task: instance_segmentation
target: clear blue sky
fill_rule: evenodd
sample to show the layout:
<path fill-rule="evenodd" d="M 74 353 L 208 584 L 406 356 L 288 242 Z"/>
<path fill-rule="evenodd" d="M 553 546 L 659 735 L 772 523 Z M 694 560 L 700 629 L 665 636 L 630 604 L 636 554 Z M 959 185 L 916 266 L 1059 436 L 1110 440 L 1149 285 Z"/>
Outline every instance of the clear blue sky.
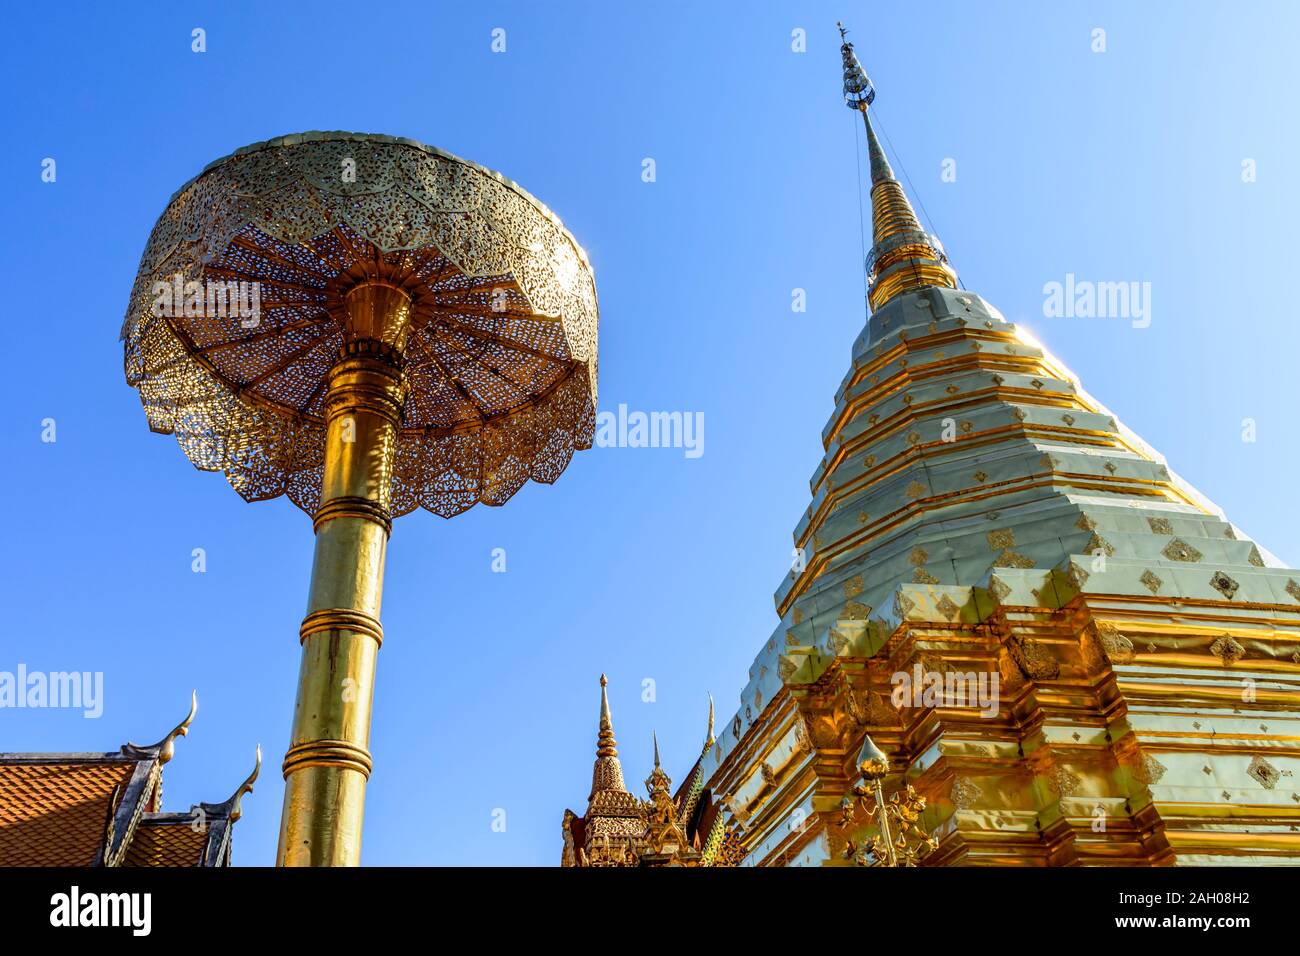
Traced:
<path fill-rule="evenodd" d="M 247 771 L 256 742 L 266 750 L 266 769 L 235 833 L 236 863 L 273 862 L 311 547 L 310 521 L 285 500 L 248 506 L 216 475 L 196 473 L 171 438 L 148 433 L 136 393 L 124 384 L 118 332 L 143 243 L 171 193 L 210 161 L 245 144 L 296 131 L 346 129 L 413 137 L 501 171 L 554 208 L 592 257 L 601 301 L 601 407 L 705 412 L 705 455 L 688 460 L 680 450 L 596 449 L 578 455 L 555 487 L 527 486 L 503 509 L 476 508 L 450 522 L 419 512 L 399 520 L 390 546 L 363 856 L 365 864 L 556 864 L 563 808 L 585 808 L 596 730 L 599 672 L 606 671 L 628 782 L 640 792 L 656 728 L 670 775 L 681 778 L 701 743 L 707 690 L 729 720 L 750 661 L 775 624 L 771 593 L 784 575 L 827 415 L 863 318 L 855 118 L 842 104 L 836 18 L 845 19 L 878 92 L 879 118 L 967 286 L 1028 327 L 1179 472 L 1283 560 L 1298 560 L 1296 366 L 1300 337 L 1289 294 L 1300 201 L 1300 132 L 1295 121 L 1297 8 L 1294 4 L 845 3 L 831 5 L 322 3 L 294 4 L 21 5 L 10 11 L 2 44 L 7 138 L 0 159 L 7 353 L 0 435 L 9 493 L 0 563 L 7 605 L 0 669 L 103 671 L 107 704 L 100 720 L 61 710 L 0 710 L 0 750 L 105 750 L 162 736 L 198 687 L 201 712 L 165 774 L 168 809 L 225 798 Z M 1066 277 L 1152 283 L 1152 323 L 1043 317 L 1043 285 Z M 491 573 L 492 549 L 507 549 L 508 573 Z M 42 158 L 57 159 L 57 183 L 41 183 Z M 190 52 L 192 28 L 206 29 L 207 53 Z M 208 572 L 191 573 L 193 548 L 207 549 Z M 808 312 L 791 312 L 791 289 L 806 289 Z M 57 443 L 40 442 L 44 418 L 57 419 Z M 807 30 L 807 53 L 791 52 L 791 30 Z M 1092 53 L 1092 28 L 1106 29 L 1106 53 Z M 940 181 L 943 159 L 957 160 L 957 182 Z M 506 53 L 490 51 L 494 27 L 506 29 Z M 657 182 L 641 181 L 643 158 L 656 159 Z M 1258 441 L 1242 442 L 1242 419 L 1256 420 Z M 506 809 L 506 832 L 492 832 L 493 808 Z M 656 703 L 641 702 L 643 679 L 656 681 Z M 1256 160 L 1257 182 L 1240 179 L 1246 158 Z"/>

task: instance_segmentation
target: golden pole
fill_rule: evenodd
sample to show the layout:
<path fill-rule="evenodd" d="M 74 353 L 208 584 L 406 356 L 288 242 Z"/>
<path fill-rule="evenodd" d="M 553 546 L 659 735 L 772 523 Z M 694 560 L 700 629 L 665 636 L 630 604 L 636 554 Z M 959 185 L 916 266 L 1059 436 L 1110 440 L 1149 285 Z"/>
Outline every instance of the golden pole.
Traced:
<path fill-rule="evenodd" d="M 377 650 L 382 642 L 380 608 L 386 544 L 391 530 L 390 502 L 393 462 L 407 384 L 399 366 L 411 301 L 401 290 L 376 282 L 353 288 L 346 299 L 350 320 L 344 353 L 329 374 L 325 405 L 327 433 L 320 505 L 313 519 L 316 538 L 307 614 L 300 629 L 302 655 L 291 742 L 282 766 L 286 782 L 277 860 L 283 866 L 354 866 L 359 864 L 365 786 L 372 766 L 368 745 Z"/>

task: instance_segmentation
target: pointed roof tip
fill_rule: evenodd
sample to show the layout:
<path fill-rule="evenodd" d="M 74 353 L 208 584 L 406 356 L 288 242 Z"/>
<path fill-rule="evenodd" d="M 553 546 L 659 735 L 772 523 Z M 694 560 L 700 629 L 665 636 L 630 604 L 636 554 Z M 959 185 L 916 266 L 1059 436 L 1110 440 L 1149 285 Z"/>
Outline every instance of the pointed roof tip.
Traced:
<path fill-rule="evenodd" d="M 604 791 L 615 791 L 626 793 L 621 764 L 618 758 L 617 744 L 613 729 L 607 691 L 607 677 L 601 674 L 601 704 L 595 763 L 593 769 L 593 785 L 588 798 L 589 802 L 588 813 L 592 811 L 592 801 L 597 793 Z"/>
<path fill-rule="evenodd" d="M 241 801 L 244 794 L 253 792 L 254 788 L 253 784 L 258 779 L 262 762 L 262 753 L 259 742 L 255 750 L 255 765 L 252 771 L 229 798 L 217 804 L 203 803 L 198 805 L 205 815 L 212 816 L 227 816 L 231 823 L 238 821 L 242 815 Z"/>
<path fill-rule="evenodd" d="M 659 769 L 661 766 L 659 748 L 657 737 L 657 731 L 652 731 L 654 760 L 654 768 Z"/>
<path fill-rule="evenodd" d="M 600 680 L 601 690 L 601 707 L 600 714 L 602 726 L 611 721 L 611 717 L 607 692 L 607 679 L 603 673 Z"/>
<path fill-rule="evenodd" d="M 714 701 L 710 692 L 708 695 L 709 704 L 708 721 L 705 739 L 702 752 L 707 752 L 716 742 L 713 731 L 714 725 Z"/>
<path fill-rule="evenodd" d="M 617 757 L 617 746 L 612 726 L 612 720 L 607 691 L 607 680 L 602 673 L 601 682 L 601 699 L 598 734 L 597 751 L 598 757 Z"/>
<path fill-rule="evenodd" d="M 174 741 L 179 736 L 187 736 L 189 728 L 197 712 L 197 689 L 192 689 L 190 709 L 186 717 L 161 740 L 154 744 L 142 746 L 129 742 L 120 748 L 122 753 L 140 759 L 155 757 L 164 765 L 174 757 Z"/>

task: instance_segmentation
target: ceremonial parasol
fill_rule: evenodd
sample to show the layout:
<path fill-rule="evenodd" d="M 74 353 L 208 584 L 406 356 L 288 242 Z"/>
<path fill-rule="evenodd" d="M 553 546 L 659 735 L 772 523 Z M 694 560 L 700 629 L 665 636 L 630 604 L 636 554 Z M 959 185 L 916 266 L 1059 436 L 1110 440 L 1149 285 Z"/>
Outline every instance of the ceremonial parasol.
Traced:
<path fill-rule="evenodd" d="M 550 211 L 520 187 L 490 170 L 412 140 L 332 131 L 288 136 L 246 147 L 212 164 L 173 196 L 146 244 L 122 332 L 127 381 L 139 390 L 151 430 L 174 434 L 189 459 L 201 470 L 220 471 L 249 502 L 284 495 L 313 518 L 316 540 L 291 745 L 284 761 L 286 791 L 277 862 L 290 866 L 358 863 L 364 789 L 371 767 L 368 743 L 385 549 L 393 518 L 420 507 L 449 518 L 480 502 L 501 506 L 529 479 L 550 484 L 565 468 L 574 450 L 591 447 L 596 405 L 597 304 L 592 270 L 581 248 Z"/>

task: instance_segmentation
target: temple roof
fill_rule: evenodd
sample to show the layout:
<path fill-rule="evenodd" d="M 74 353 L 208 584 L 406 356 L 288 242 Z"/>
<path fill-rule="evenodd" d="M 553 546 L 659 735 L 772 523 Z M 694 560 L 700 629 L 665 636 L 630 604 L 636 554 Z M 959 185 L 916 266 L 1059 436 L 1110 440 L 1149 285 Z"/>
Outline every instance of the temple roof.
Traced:
<path fill-rule="evenodd" d="M 674 792 L 671 779 L 663 767 L 656 733 L 653 743 L 653 768 L 645 783 L 649 800 L 639 800 L 626 789 L 615 742 L 607 690 L 607 679 L 602 674 L 600 716 L 592 789 L 585 815 L 566 809 L 562 824 L 565 843 L 562 860 L 564 866 L 734 865 L 734 855 L 723 860 L 717 857 L 724 835 L 724 822 L 709 791 L 703 787 L 705 772 L 701 758 L 713 747 L 713 703 L 710 696 L 707 727 L 703 747 L 681 786 Z"/>
<path fill-rule="evenodd" d="M 0 866 L 217 866 L 229 864 L 231 828 L 239 817 L 242 794 L 251 791 L 257 770 L 227 800 L 217 804 L 201 803 L 182 813 L 162 812 L 162 767 L 173 756 L 175 737 L 186 735 L 196 707 L 195 700 L 186 719 L 155 745 L 124 744 L 118 751 L 82 753 L 0 753 Z"/>

